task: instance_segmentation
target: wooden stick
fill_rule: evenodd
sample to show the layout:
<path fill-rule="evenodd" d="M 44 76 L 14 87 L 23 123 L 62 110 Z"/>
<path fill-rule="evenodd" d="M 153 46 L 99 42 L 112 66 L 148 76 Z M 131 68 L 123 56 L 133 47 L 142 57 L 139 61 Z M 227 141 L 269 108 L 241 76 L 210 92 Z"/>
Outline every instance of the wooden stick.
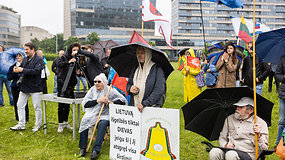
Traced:
<path fill-rule="evenodd" d="M 90 147 L 92 142 L 96 129 L 99 122 L 99 120 L 105 105 L 105 104 L 104 102 L 99 113 L 97 120 L 95 124 L 95 126 L 93 130 L 92 135 L 89 142 L 88 146 L 86 150 L 87 153 Z M 112 87 L 112 84 L 111 84 L 107 93 L 106 97 L 108 97 L 110 91 Z"/>
<path fill-rule="evenodd" d="M 144 27 L 144 21 L 142 21 L 142 32 L 141 36 L 143 37 Z"/>

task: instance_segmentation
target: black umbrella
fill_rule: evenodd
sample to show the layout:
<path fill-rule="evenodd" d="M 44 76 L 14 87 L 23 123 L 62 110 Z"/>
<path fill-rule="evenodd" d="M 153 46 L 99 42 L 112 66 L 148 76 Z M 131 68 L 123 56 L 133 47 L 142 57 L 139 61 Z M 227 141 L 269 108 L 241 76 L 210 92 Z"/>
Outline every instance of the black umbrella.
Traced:
<path fill-rule="evenodd" d="M 261 60 L 267 62 L 273 63 L 274 64 L 278 64 L 279 61 L 281 56 L 285 55 L 285 28 L 283 28 L 281 29 L 275 30 L 263 33 L 261 33 L 258 37 L 256 41 L 256 53 L 260 59 Z"/>
<path fill-rule="evenodd" d="M 239 101 L 243 97 L 253 97 L 253 91 L 247 87 L 237 87 L 233 88 L 220 88 L 206 89 L 200 94 L 192 100 L 182 107 L 185 123 L 185 129 L 192 131 L 201 135 L 211 141 L 213 140 L 217 140 L 222 129 L 225 121 L 226 117 L 234 113 L 236 108 L 233 104 Z M 270 126 L 271 124 L 271 115 L 272 109 L 274 104 L 268 100 L 261 96 L 257 94 L 257 115 L 261 118 Z"/>
<path fill-rule="evenodd" d="M 140 42 L 130 43 L 132 44 L 123 45 L 112 48 L 110 56 L 108 60 L 108 64 L 109 64 L 113 67 L 120 77 L 129 77 L 134 70 L 138 67 L 138 61 L 136 57 L 136 52 L 137 48 L 141 46 L 144 47 L 148 48 L 152 50 L 152 61 L 154 62 L 163 69 L 166 79 L 170 74 L 173 70 L 174 70 L 167 57 L 166 53 L 155 47 L 150 46 L 146 44 Z"/>
<path fill-rule="evenodd" d="M 94 53 L 98 55 L 100 59 L 100 60 L 106 57 L 106 50 L 115 46 L 118 46 L 118 44 L 112 40 L 107 40 L 105 41 L 99 41 L 94 44 Z"/>

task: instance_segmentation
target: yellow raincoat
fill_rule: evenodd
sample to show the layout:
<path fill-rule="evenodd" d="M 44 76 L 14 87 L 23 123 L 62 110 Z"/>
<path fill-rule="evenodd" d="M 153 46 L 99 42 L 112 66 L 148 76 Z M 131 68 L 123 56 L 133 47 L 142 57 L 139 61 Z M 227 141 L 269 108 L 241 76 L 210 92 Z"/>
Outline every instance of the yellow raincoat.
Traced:
<path fill-rule="evenodd" d="M 187 102 L 191 101 L 194 98 L 198 95 L 199 95 L 201 91 L 199 87 L 198 88 L 197 83 L 194 77 L 194 76 L 199 74 L 201 67 L 200 65 L 199 68 L 197 68 L 191 67 L 187 65 L 186 52 L 189 51 L 191 56 L 194 57 L 195 57 L 194 50 L 191 48 L 184 53 L 186 54 L 182 56 L 182 59 L 184 63 L 184 68 L 182 69 L 182 73 L 184 76 L 184 101 Z M 186 73 L 186 71 L 187 70 L 190 72 Z"/>

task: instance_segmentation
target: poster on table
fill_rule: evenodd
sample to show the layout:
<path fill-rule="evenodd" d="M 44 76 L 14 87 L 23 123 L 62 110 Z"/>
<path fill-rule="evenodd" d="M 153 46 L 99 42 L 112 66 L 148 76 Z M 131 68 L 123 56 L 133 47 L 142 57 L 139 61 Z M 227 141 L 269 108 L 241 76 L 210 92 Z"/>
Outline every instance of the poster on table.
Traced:
<path fill-rule="evenodd" d="M 172 160 L 179 159 L 179 109 L 174 109 L 158 108 L 148 107 L 144 108 L 143 112 L 141 114 L 136 107 L 132 107 L 119 105 L 110 105 L 109 110 L 110 108 L 110 159 L 119 160 L 139 160 L 137 159 L 146 160 L 155 159 L 168 160 Z"/>

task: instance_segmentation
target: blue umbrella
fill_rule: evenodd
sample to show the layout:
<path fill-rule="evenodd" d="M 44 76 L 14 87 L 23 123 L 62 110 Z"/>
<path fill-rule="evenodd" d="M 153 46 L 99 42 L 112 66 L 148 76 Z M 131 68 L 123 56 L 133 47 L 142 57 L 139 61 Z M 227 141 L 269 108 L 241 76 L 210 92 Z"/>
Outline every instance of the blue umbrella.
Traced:
<path fill-rule="evenodd" d="M 273 63 L 271 64 L 278 64 L 279 61 L 281 56 L 284 55 L 285 55 L 285 28 L 281 29 L 280 29 L 262 33 L 258 36 L 255 46 L 256 46 L 256 53 L 261 61 Z"/>
<path fill-rule="evenodd" d="M 17 54 L 20 53 L 24 56 L 26 56 L 25 54 L 25 50 L 22 48 L 11 47 L 6 50 L 0 53 L 0 74 L 8 75 L 7 74 L 9 69 L 11 65 L 12 65 L 17 62 L 16 57 Z"/>

